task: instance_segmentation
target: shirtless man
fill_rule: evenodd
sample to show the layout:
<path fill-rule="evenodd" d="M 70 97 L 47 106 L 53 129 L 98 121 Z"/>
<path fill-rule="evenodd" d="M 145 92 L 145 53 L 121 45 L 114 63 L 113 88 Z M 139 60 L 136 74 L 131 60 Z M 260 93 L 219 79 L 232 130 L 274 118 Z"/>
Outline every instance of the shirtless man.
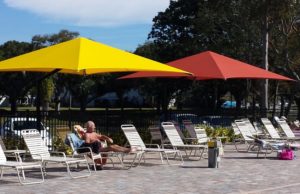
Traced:
<path fill-rule="evenodd" d="M 114 151 L 115 152 L 123 152 L 127 153 L 134 150 L 132 150 L 132 149 L 119 146 L 120 145 L 113 144 L 112 145 L 113 141 L 111 138 L 101 134 L 97 134 L 94 130 L 95 130 L 95 125 L 93 121 L 88 121 L 86 124 L 87 131 L 83 137 L 84 140 L 86 144 L 90 144 L 96 141 L 106 141 L 110 144 L 106 147 L 103 147 L 99 148 L 99 151 L 102 152 Z"/>

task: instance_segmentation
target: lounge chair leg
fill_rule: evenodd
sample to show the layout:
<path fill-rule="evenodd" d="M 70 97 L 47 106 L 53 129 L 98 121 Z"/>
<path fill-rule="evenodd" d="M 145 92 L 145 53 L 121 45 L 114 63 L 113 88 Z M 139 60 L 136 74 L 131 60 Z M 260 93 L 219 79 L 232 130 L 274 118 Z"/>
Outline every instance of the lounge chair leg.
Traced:
<path fill-rule="evenodd" d="M 32 184 L 43 183 L 44 181 L 44 175 L 43 170 L 41 165 L 37 165 L 33 166 L 27 167 L 28 169 L 32 168 L 39 167 L 40 169 L 42 180 L 40 181 L 24 182 L 26 178 L 25 176 L 25 172 L 24 172 L 25 170 L 23 166 L 19 167 L 16 167 L 16 169 L 18 177 L 20 184 L 25 185 Z M 23 181 L 21 180 L 19 168 L 21 169 L 21 170 Z"/>
<path fill-rule="evenodd" d="M 261 147 L 259 145 L 257 153 L 257 159 L 259 156 L 259 152 L 260 154 Z"/>
<path fill-rule="evenodd" d="M 204 152 L 205 148 L 203 148 L 201 153 L 200 156 L 199 160 L 201 160 L 202 156 Z M 200 153 L 200 148 L 199 151 Z"/>
<path fill-rule="evenodd" d="M 88 174 L 86 175 L 77 176 L 73 176 L 70 170 L 70 164 L 71 164 L 73 163 L 68 164 L 70 163 L 66 162 L 65 163 L 67 167 L 67 170 L 70 177 L 75 179 L 76 178 L 80 178 L 87 177 L 91 175 L 91 171 L 89 167 L 88 161 L 86 160 L 84 161 L 80 161 L 83 162 L 84 162 L 88 170 Z M 80 162 L 75 162 L 78 163 Z"/>
<path fill-rule="evenodd" d="M 138 163 L 139 166 L 142 159 L 143 157 L 144 159 L 144 163 L 145 161 L 145 152 L 143 152 L 139 158 Z"/>
<path fill-rule="evenodd" d="M 161 163 L 163 164 L 164 163 L 163 158 L 162 152 L 160 152 Z M 166 155 L 166 154 L 165 153 L 165 155 Z M 168 159 L 168 158 L 167 157 L 167 159 Z"/>
<path fill-rule="evenodd" d="M 1 174 L 0 178 L 2 179 L 3 177 L 3 168 L 5 167 L 1 167 Z"/>
<path fill-rule="evenodd" d="M 47 175 L 46 168 L 47 163 L 46 162 L 42 162 L 42 170 L 45 177 Z"/>
<path fill-rule="evenodd" d="M 123 168 L 124 168 L 123 157 L 124 154 L 120 154 L 123 156 L 121 158 L 119 154 L 117 154 L 117 157 L 120 162 L 120 163 L 122 167 Z M 113 165 L 114 167 L 114 162 Z"/>
<path fill-rule="evenodd" d="M 97 170 L 95 161 L 93 159 L 93 165 L 95 173 Z"/>

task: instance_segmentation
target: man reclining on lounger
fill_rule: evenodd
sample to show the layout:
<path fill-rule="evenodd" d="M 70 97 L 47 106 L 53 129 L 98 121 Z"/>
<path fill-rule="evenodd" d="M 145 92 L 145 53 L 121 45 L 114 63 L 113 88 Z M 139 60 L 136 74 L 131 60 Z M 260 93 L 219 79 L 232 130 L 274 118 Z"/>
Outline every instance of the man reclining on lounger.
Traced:
<path fill-rule="evenodd" d="M 104 152 L 114 151 L 115 152 L 121 152 L 128 153 L 132 151 L 137 151 L 132 149 L 136 149 L 134 148 L 127 148 L 114 144 L 113 145 L 113 140 L 109 137 L 95 132 L 95 125 L 93 121 L 88 121 L 86 124 L 87 131 L 86 132 L 83 136 L 83 140 L 86 142 L 81 146 L 84 147 L 91 147 L 95 153 Z M 106 141 L 108 144 L 108 146 L 106 147 L 101 146 L 100 140 L 101 141 Z M 99 150 L 94 151 L 95 149 L 95 142 L 99 142 L 98 146 Z"/>

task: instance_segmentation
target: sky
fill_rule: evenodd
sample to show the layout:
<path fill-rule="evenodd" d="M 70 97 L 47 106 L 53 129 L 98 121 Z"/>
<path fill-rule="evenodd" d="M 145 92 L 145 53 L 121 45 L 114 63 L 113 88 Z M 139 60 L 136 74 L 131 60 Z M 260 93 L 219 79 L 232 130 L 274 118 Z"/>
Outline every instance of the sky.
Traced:
<path fill-rule="evenodd" d="M 80 32 L 80 36 L 89 38 L 102 43 L 128 51 L 134 51 L 139 44 L 143 44 L 147 39 L 148 33 L 150 32 L 152 24 L 152 19 L 156 16 L 159 11 L 164 11 L 169 5 L 169 0 L 0 0 L 0 45 L 10 40 L 24 41 L 29 42 L 34 35 L 41 35 L 57 33 L 64 28 L 70 31 Z"/>

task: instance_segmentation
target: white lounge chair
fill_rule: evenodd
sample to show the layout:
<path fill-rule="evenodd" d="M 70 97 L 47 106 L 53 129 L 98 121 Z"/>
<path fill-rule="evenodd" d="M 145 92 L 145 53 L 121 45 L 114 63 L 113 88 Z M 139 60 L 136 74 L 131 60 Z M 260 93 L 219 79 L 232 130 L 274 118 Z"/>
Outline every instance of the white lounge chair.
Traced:
<path fill-rule="evenodd" d="M 179 123 L 175 121 L 169 121 L 167 122 L 172 122 L 174 125 L 178 133 L 182 140 L 185 140 L 186 138 L 184 134 L 183 133 L 183 132 L 180 127 Z"/>
<path fill-rule="evenodd" d="M 48 162 L 57 163 L 62 163 L 66 165 L 68 174 L 71 178 L 76 178 L 87 177 L 91 175 L 91 173 L 88 162 L 86 158 L 74 158 L 66 157 L 65 153 L 63 152 L 53 152 L 49 152 L 47 147 L 44 143 L 37 129 L 27 129 L 21 131 L 22 136 L 31 155 L 32 159 L 36 160 L 41 161 L 43 166 L 43 170 L 45 170 L 46 165 Z M 75 164 L 80 165 L 78 164 L 83 163 L 87 167 L 88 173 L 84 175 L 73 176 L 70 169 L 70 165 Z M 50 154 L 54 154 L 61 155 L 63 156 L 53 156 Z"/>
<path fill-rule="evenodd" d="M 253 135 L 256 137 L 264 137 L 265 135 L 262 130 L 260 130 L 253 125 L 255 124 L 252 124 L 248 118 L 242 118 L 244 119 L 240 119 L 244 121 L 247 126 L 249 130 L 252 134 Z"/>
<path fill-rule="evenodd" d="M 248 125 L 247 124 L 244 120 L 235 120 L 233 125 L 232 125 L 235 131 L 236 131 L 235 125 L 237 127 L 239 131 L 242 136 L 242 140 L 241 138 L 238 138 L 238 140 L 234 139 L 234 141 L 235 147 L 238 152 L 241 151 L 238 148 L 236 143 L 242 141 L 246 144 L 248 145 L 247 150 L 248 151 L 250 150 L 251 146 L 254 147 L 259 147 L 260 145 L 255 143 L 254 138 L 255 140 L 255 138 L 249 129 Z"/>
<path fill-rule="evenodd" d="M 198 144 L 207 144 L 207 142 L 211 139 L 207 136 L 205 128 L 201 127 L 197 127 L 189 120 L 183 120 L 182 122 L 185 128 L 189 134 L 190 138 L 186 138 L 184 139 L 196 140 Z"/>
<path fill-rule="evenodd" d="M 0 144 L 0 161 L 1 177 L 2 180 L 3 176 L 3 172 L 5 168 L 14 168 L 17 172 L 18 177 L 20 184 L 24 185 L 31 184 L 41 183 L 44 182 L 44 176 L 42 168 L 42 165 L 38 163 L 28 162 L 22 162 L 21 158 L 17 155 L 15 155 L 19 157 L 18 161 L 7 161 L 6 157 L 1 146 Z M 41 173 L 41 179 L 43 180 L 38 181 L 26 181 L 26 179 L 28 180 L 28 178 L 25 177 L 25 170 L 28 169 L 37 169 L 35 168 L 39 168 Z M 21 178 L 20 174 L 21 172 L 22 176 Z"/>
<path fill-rule="evenodd" d="M 179 164 L 183 164 L 183 159 L 181 154 L 180 151 L 172 149 L 166 149 L 160 148 L 158 144 L 151 144 L 152 146 L 156 146 L 156 148 L 147 148 L 145 143 L 143 141 L 136 129 L 134 125 L 130 124 L 124 124 L 120 126 L 125 135 L 130 146 L 133 147 L 137 147 L 146 154 L 147 153 L 159 153 L 160 155 L 161 163 L 163 164 L 164 162 L 163 157 L 163 153 L 167 160 L 167 163 L 170 165 L 168 154 L 170 154 L 179 155 L 181 159 L 181 163 Z M 145 158 L 144 154 L 140 156 L 139 163 L 141 159 L 143 157 Z"/>
<path fill-rule="evenodd" d="M 170 142 L 173 148 L 177 150 L 182 149 L 185 151 L 187 157 L 188 159 L 191 155 L 193 151 L 199 151 L 199 159 L 201 159 L 203 153 L 207 147 L 206 145 L 202 145 L 184 144 L 184 143 L 174 125 L 172 122 L 162 122 L 162 124 L 161 124 Z M 191 150 L 189 154 L 188 155 L 187 150 Z"/>
<path fill-rule="evenodd" d="M 114 168 L 114 163 L 113 158 L 117 158 L 119 161 L 123 169 L 124 165 L 122 160 L 124 153 L 118 152 L 102 152 L 97 154 L 93 152 L 91 148 L 89 147 L 79 147 L 79 141 L 83 141 L 84 140 L 80 140 L 75 133 L 68 133 L 67 136 L 70 146 L 72 149 L 74 158 L 75 156 L 80 156 L 84 156 L 84 155 L 90 158 L 95 171 L 97 171 L 95 160 L 101 160 L 101 164 L 104 164 L 103 163 L 103 160 L 110 160 Z M 103 144 L 104 146 L 105 142 L 103 142 Z M 102 165 L 100 166 L 102 167 L 104 165 Z"/>
<path fill-rule="evenodd" d="M 261 121 L 264 127 L 269 134 L 271 138 L 271 139 L 276 140 L 288 140 L 289 138 L 280 137 L 280 136 L 275 128 L 271 122 L 268 118 L 261 118 Z"/>
<path fill-rule="evenodd" d="M 275 120 L 278 125 L 282 130 L 287 137 L 288 138 L 292 140 L 300 140 L 300 138 L 297 138 L 286 121 L 287 120 L 283 119 L 277 118 L 279 119 L 275 119 Z"/>

